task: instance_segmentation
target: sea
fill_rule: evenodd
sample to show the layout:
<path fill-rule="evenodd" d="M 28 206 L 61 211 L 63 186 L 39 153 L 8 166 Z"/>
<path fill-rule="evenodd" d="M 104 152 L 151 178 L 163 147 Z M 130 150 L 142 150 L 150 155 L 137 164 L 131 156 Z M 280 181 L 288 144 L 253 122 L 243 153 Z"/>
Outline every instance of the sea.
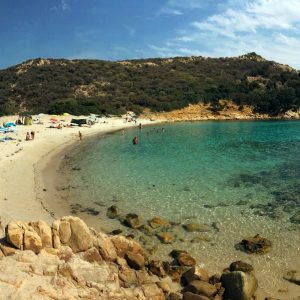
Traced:
<path fill-rule="evenodd" d="M 275 121 L 213 121 L 170 123 L 136 128 L 88 138 L 68 154 L 61 165 L 59 172 L 64 175 L 65 181 L 60 181 L 60 188 L 64 201 L 71 213 L 86 219 L 96 227 L 109 232 L 115 229 L 121 229 L 124 234 L 130 234 L 147 248 L 152 256 L 166 259 L 171 249 L 188 250 L 190 254 L 196 258 L 199 264 L 212 272 L 221 272 L 234 260 L 242 260 L 252 264 L 257 272 L 261 291 L 266 295 L 274 296 L 275 291 L 291 289 L 290 284 L 283 279 L 284 272 L 300 267 L 300 121 Z M 125 213 L 136 213 L 145 225 L 152 217 L 159 217 L 171 221 L 174 226 L 168 230 L 175 238 L 174 244 L 163 245 L 156 236 L 148 236 L 137 230 L 126 228 L 118 220 L 106 218 L 106 209 L 114 204 Z M 268 253 L 262 255 L 245 253 L 236 246 L 241 240 L 258 234 L 272 242 L 272 247 Z M 188 223 L 197 223 L 209 225 L 212 229 L 204 232 L 186 232 L 181 226 Z M 138 137 L 138 144 L 133 146 L 132 139 Z M 63 190 L 62 185 L 70 187 Z"/>

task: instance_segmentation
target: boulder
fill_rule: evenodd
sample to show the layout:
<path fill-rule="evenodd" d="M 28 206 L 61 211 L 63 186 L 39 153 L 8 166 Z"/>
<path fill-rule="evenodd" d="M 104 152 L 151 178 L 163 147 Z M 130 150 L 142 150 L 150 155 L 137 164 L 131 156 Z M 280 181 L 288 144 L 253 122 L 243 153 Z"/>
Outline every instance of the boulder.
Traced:
<path fill-rule="evenodd" d="M 169 293 L 171 292 L 171 288 L 169 284 L 166 282 L 160 281 L 158 282 L 157 283 L 158 287 L 162 290 L 163 290 L 164 293 Z"/>
<path fill-rule="evenodd" d="M 148 221 L 148 222 L 151 228 L 156 229 L 162 227 L 168 228 L 172 226 L 171 225 L 169 221 L 162 219 L 158 217 L 155 217 Z"/>
<path fill-rule="evenodd" d="M 212 231 L 212 229 L 210 225 L 206 224 L 192 223 L 187 223 L 189 224 L 184 224 L 182 225 L 185 230 L 189 232 L 207 232 Z"/>
<path fill-rule="evenodd" d="M 119 217 L 119 215 L 120 217 L 122 213 L 121 210 L 115 205 L 110 206 L 107 210 L 107 213 L 106 214 L 108 218 L 114 219 Z"/>
<path fill-rule="evenodd" d="M 95 247 L 93 247 L 83 252 L 82 253 L 81 251 L 80 256 L 82 259 L 91 263 L 95 262 L 100 263 L 103 261 L 101 256 L 100 255 L 98 251 Z"/>
<path fill-rule="evenodd" d="M 163 291 L 154 283 L 150 283 L 148 284 L 144 284 L 142 287 L 143 292 L 146 299 L 165 300 L 165 297 Z"/>
<path fill-rule="evenodd" d="M 231 263 L 229 269 L 231 272 L 234 271 L 250 272 L 254 270 L 253 266 L 249 264 L 242 261 L 238 261 Z"/>
<path fill-rule="evenodd" d="M 141 225 L 140 219 L 139 218 L 137 214 L 133 214 L 131 213 L 126 215 L 124 221 L 123 219 L 123 224 L 128 227 L 135 229 L 139 228 Z"/>
<path fill-rule="evenodd" d="M 142 270 L 140 269 L 144 268 L 145 262 L 144 256 L 138 253 L 128 252 L 125 254 L 125 258 L 127 262 L 128 266 L 136 270 Z"/>
<path fill-rule="evenodd" d="M 181 280 L 184 285 L 188 285 L 191 281 L 198 280 L 209 282 L 209 276 L 206 270 L 202 269 L 204 268 L 196 267 L 194 266 L 185 272 L 182 276 L 182 280 Z"/>
<path fill-rule="evenodd" d="M 57 248 L 61 242 L 62 245 L 70 246 L 74 253 L 87 250 L 93 246 L 93 242 L 91 234 L 89 229 L 87 226 L 80 218 L 71 216 L 67 216 L 53 223 L 52 227 L 53 235 L 53 239 L 54 247 Z M 59 236 L 59 241 L 58 239 Z"/>
<path fill-rule="evenodd" d="M 143 248 L 136 242 L 132 240 L 126 238 L 122 236 L 113 236 L 112 235 L 111 240 L 116 250 L 117 256 L 124 257 L 126 253 L 131 252 L 140 254 L 143 256 L 145 256 Z"/>
<path fill-rule="evenodd" d="M 153 260 L 151 260 L 148 265 L 148 269 L 151 273 L 160 277 L 165 277 L 166 275 L 166 273 L 163 267 L 163 265 L 161 261 Z"/>
<path fill-rule="evenodd" d="M 35 222 L 30 222 L 29 225 L 30 226 L 35 230 L 40 237 L 42 242 L 42 246 L 43 248 L 48 247 L 52 248 L 53 244 L 52 243 L 52 232 L 50 226 L 45 222 L 40 220 Z"/>
<path fill-rule="evenodd" d="M 72 234 L 71 230 L 71 226 L 69 222 L 67 221 L 62 221 L 59 223 L 59 227 L 58 231 L 61 243 L 64 244 L 68 244 L 68 243 L 70 240 Z"/>
<path fill-rule="evenodd" d="M 183 300 L 209 300 L 212 299 L 205 296 L 201 295 L 200 295 L 190 292 L 184 292 L 183 295 Z"/>
<path fill-rule="evenodd" d="M 255 277 L 252 273 L 245 273 L 241 271 L 232 271 L 234 272 L 223 273 L 221 278 L 222 286 L 225 288 L 224 299 L 237 300 L 250 300 L 254 294 L 257 289 L 258 285 L 257 279 Z"/>
<path fill-rule="evenodd" d="M 1 252 L 2 252 L 4 256 L 10 256 L 15 254 L 17 250 L 16 249 L 16 248 L 11 247 L 10 244 L 6 243 L 2 243 L 1 241 L 0 246 Z"/>
<path fill-rule="evenodd" d="M 175 259 L 181 254 L 184 253 L 184 254 L 188 254 L 188 252 L 184 250 L 173 249 L 169 254 L 169 255 Z"/>
<path fill-rule="evenodd" d="M 11 221 L 13 222 L 9 222 L 5 229 L 6 239 L 8 243 L 12 245 L 18 249 L 23 250 L 23 242 L 25 229 L 25 225 L 22 222 L 18 221 Z"/>
<path fill-rule="evenodd" d="M 298 285 L 300 285 L 300 271 L 292 270 L 288 271 L 283 277 L 285 279 L 289 281 Z"/>
<path fill-rule="evenodd" d="M 100 254 L 104 260 L 109 261 L 113 261 L 117 259 L 117 254 L 116 249 L 113 243 L 109 237 L 105 234 L 100 232 L 96 235 L 95 243 L 94 241 L 95 246 L 98 248 Z"/>
<path fill-rule="evenodd" d="M 181 255 L 180 253 L 176 259 L 179 265 L 181 266 L 185 266 L 189 267 L 197 265 L 196 264 L 196 260 L 192 257 L 189 255 L 185 253 L 181 253 Z"/>
<path fill-rule="evenodd" d="M 175 238 L 170 234 L 166 232 L 162 232 L 162 233 L 157 234 L 157 236 L 162 243 L 166 244 L 170 244 L 174 242 L 175 240 Z"/>
<path fill-rule="evenodd" d="M 183 290 L 186 292 L 190 292 L 195 294 L 202 295 L 207 297 L 211 297 L 216 295 L 217 294 L 217 290 L 215 286 L 206 282 L 198 280 L 193 280 L 195 281 L 190 282 L 188 286 Z"/>
<path fill-rule="evenodd" d="M 258 234 L 253 237 L 250 237 L 241 241 L 236 247 L 243 251 L 248 253 L 263 254 L 269 251 L 272 245 L 271 241 L 270 241 L 267 239 L 262 237 Z"/>
<path fill-rule="evenodd" d="M 177 293 L 172 292 L 168 295 L 167 300 L 181 300 L 182 299 L 181 295 Z"/>
<path fill-rule="evenodd" d="M 32 250 L 35 254 L 39 253 L 43 246 L 41 238 L 38 234 L 34 231 L 25 230 L 24 237 L 24 249 L 27 250 Z"/>

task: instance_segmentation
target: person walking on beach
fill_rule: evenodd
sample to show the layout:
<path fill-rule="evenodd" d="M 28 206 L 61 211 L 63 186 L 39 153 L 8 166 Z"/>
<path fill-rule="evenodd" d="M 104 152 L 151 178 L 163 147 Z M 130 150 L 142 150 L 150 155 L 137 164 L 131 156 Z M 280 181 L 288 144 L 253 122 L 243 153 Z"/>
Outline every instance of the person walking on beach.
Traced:
<path fill-rule="evenodd" d="M 31 131 L 31 139 L 34 140 L 35 136 L 35 131 Z"/>
<path fill-rule="evenodd" d="M 83 137 L 81 132 L 79 130 L 78 136 L 79 134 L 79 139 L 81 142 Z"/>
<path fill-rule="evenodd" d="M 25 140 L 28 141 L 30 140 L 30 135 L 28 131 L 26 134 L 26 136 Z"/>
<path fill-rule="evenodd" d="M 134 136 L 132 143 L 133 141 L 133 145 L 137 145 L 138 143 L 138 139 L 136 135 L 135 138 Z"/>

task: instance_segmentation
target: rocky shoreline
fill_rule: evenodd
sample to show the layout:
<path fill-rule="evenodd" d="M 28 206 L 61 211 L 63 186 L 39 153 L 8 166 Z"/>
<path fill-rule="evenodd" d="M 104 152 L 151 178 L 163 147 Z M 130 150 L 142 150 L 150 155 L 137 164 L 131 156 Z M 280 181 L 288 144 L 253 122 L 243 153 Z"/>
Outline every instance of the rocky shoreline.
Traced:
<path fill-rule="evenodd" d="M 0 244 L 0 265 L 1 271 L 0 275 L 1 299 L 15 298 L 22 299 L 126 299 L 130 300 L 139 299 L 159 300 L 164 299 L 175 300 L 179 299 L 192 300 L 220 300 L 225 299 L 240 300 L 255 299 L 255 292 L 259 284 L 255 276 L 253 268 L 250 264 L 240 261 L 232 262 L 229 267 L 218 274 L 210 274 L 208 270 L 203 269 L 187 251 L 174 249 L 170 254 L 170 261 L 150 260 L 147 252 L 129 236 L 125 237 L 118 234 L 106 234 L 90 228 L 78 217 L 68 216 L 54 221 L 51 226 L 43 221 L 28 222 L 12 221 L 5 227 Z M 299 285 L 299 272 L 291 271 L 285 275 L 285 279 Z M 253 240 L 247 242 L 241 241 L 252 251 L 256 251 L 259 244 Z M 152 227 L 168 225 L 157 217 L 151 221 Z M 128 216 L 123 221 L 132 226 L 137 219 L 132 216 Z M 257 242 L 270 246 L 266 241 L 259 237 L 255 237 Z M 109 212 L 114 216 L 114 209 L 110 208 Z"/>

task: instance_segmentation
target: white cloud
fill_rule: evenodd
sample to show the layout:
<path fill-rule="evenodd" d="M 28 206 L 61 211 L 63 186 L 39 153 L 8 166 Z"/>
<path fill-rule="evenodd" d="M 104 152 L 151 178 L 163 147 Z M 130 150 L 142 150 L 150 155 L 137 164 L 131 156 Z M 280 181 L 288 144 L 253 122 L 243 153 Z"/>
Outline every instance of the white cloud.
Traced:
<path fill-rule="evenodd" d="M 57 11 L 65 11 L 70 9 L 70 7 L 67 1 L 68 0 L 60 0 L 60 4 L 59 2 L 58 5 L 51 7 L 50 10 Z"/>
<path fill-rule="evenodd" d="M 199 9 L 208 4 L 211 1 L 197 0 L 168 0 L 164 6 L 158 11 L 157 16 L 164 15 L 178 16 L 183 15 L 185 10 L 198 9 Z"/>
<path fill-rule="evenodd" d="M 235 0 L 229 0 L 223 7 L 223 12 L 207 16 L 204 20 L 191 22 L 188 26 L 177 31 L 177 35 L 169 38 L 161 48 L 168 44 L 163 53 L 175 53 L 178 55 L 182 55 L 225 56 L 234 56 L 254 51 L 268 59 L 288 64 L 300 69 L 299 51 L 300 47 L 300 0 Z M 172 0 L 173 4 L 181 2 L 178 0 Z"/>
<path fill-rule="evenodd" d="M 164 7 L 162 8 L 161 8 L 157 14 L 158 15 L 171 15 L 178 16 L 184 14 L 180 10 L 168 7 Z"/>

